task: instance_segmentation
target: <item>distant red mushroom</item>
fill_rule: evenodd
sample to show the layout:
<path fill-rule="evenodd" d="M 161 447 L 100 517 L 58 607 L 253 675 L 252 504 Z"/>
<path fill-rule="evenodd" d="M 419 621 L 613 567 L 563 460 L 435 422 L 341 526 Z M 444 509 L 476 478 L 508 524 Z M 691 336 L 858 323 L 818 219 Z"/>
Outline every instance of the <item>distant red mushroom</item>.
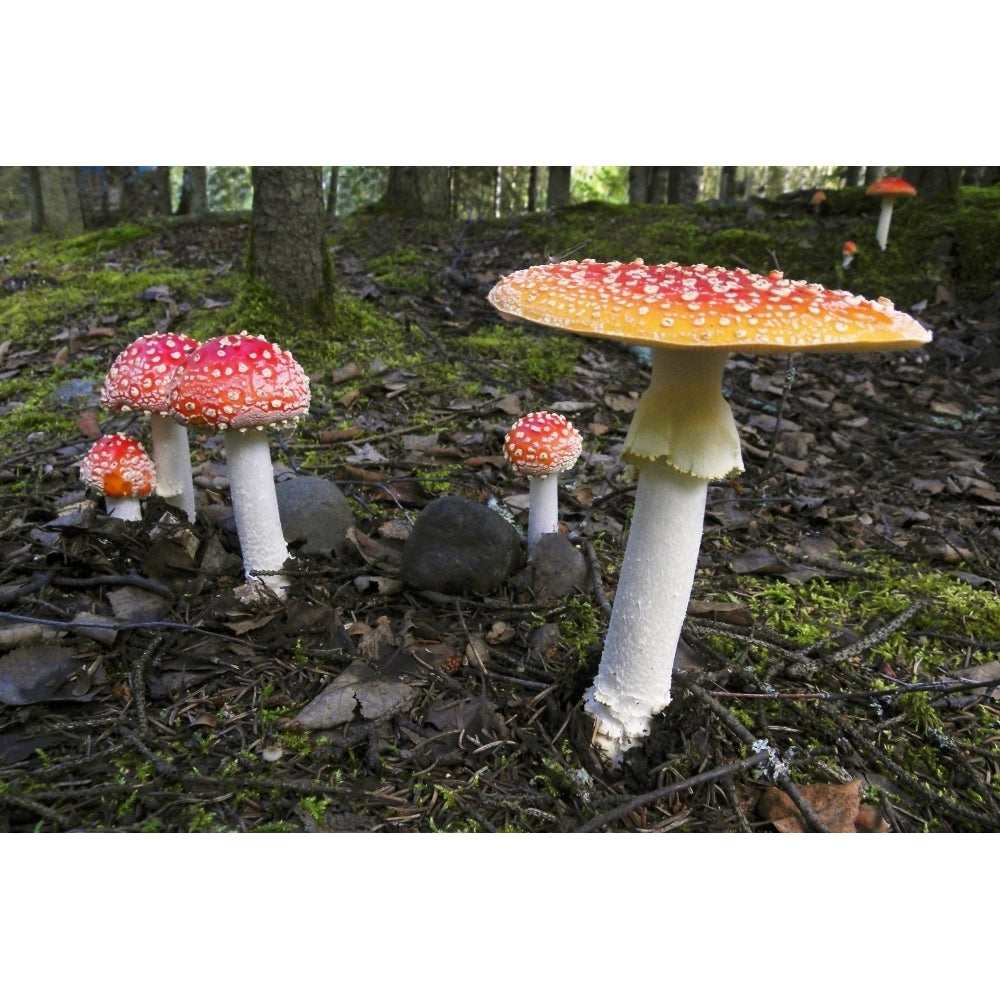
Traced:
<path fill-rule="evenodd" d="M 121 352 L 113 363 L 102 388 L 101 405 L 109 411 L 140 411 L 150 414 L 153 458 L 157 471 L 157 494 L 163 497 L 169 505 L 183 509 L 189 521 L 195 520 L 194 494 L 187 429 L 168 416 L 170 384 L 175 374 L 198 343 L 186 335 L 171 333 L 158 333 L 139 338 Z"/>
<path fill-rule="evenodd" d="M 881 212 L 877 228 L 876 239 L 883 251 L 886 249 L 894 202 L 901 197 L 911 197 L 916 195 L 916 189 L 910 184 L 901 178 L 895 177 L 886 177 L 868 186 L 866 193 L 870 196 L 881 197 Z"/>
<path fill-rule="evenodd" d="M 529 481 L 529 517 L 527 545 L 530 559 L 533 555 L 541 535 L 558 532 L 558 501 L 557 486 L 559 473 L 568 471 L 578 459 L 582 445 L 581 435 L 562 414 L 541 411 L 528 414 L 515 422 L 505 437 L 504 454 L 514 471 L 526 475 Z"/>
<path fill-rule="evenodd" d="M 290 353 L 262 338 L 250 336 L 244 331 L 240 336 L 221 336 L 208 341 L 191 352 L 170 391 L 170 411 L 174 419 L 192 426 L 212 426 L 223 431 L 234 512 L 247 580 L 258 579 L 282 598 L 290 582 L 282 572 L 289 553 L 281 528 L 266 426 L 289 427 L 308 412 L 310 397 L 309 379 Z"/>
<path fill-rule="evenodd" d="M 133 521 L 141 520 L 140 500 L 146 498 L 152 493 L 155 483 L 155 466 L 140 442 L 119 433 L 104 436 L 94 443 L 80 464 L 80 476 L 85 483 L 103 494 L 108 514 L 114 518 Z"/>
<path fill-rule="evenodd" d="M 857 247 L 854 241 L 847 241 L 843 244 L 842 253 L 842 265 L 845 269 L 849 267 L 857 253 Z"/>

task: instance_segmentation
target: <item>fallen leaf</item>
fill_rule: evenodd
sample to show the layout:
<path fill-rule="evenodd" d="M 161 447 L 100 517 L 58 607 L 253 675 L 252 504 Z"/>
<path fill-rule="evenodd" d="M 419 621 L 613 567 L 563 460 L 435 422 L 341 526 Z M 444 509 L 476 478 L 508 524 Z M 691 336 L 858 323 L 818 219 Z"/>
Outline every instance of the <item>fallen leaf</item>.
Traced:
<path fill-rule="evenodd" d="M 878 823 L 868 808 L 862 810 L 861 795 L 861 778 L 839 785 L 828 784 L 795 785 L 800 794 L 832 832 L 849 833 L 859 832 L 859 828 L 865 832 L 887 832 L 889 828 L 884 822 Z M 778 788 L 769 787 L 761 794 L 757 807 L 758 814 L 769 821 L 781 832 L 804 832 L 806 826 L 797 808 L 790 797 Z"/>

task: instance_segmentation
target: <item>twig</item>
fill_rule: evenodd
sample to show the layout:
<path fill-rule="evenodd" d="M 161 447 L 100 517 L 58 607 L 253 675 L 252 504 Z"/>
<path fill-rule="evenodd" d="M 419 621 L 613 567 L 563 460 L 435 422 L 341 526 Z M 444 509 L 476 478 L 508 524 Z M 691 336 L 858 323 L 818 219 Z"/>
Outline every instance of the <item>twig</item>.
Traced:
<path fill-rule="evenodd" d="M 745 759 L 707 771 L 676 783 L 635 797 L 620 806 L 594 817 L 575 831 L 582 833 L 593 832 L 627 815 L 633 810 L 650 804 L 670 795 L 765 764 L 769 757 L 769 751 L 763 750 Z"/>

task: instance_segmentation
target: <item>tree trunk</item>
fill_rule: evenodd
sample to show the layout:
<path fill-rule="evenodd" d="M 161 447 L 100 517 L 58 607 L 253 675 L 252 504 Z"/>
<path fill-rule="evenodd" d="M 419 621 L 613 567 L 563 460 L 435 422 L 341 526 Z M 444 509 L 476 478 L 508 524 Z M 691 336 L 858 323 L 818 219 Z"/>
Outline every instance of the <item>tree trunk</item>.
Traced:
<path fill-rule="evenodd" d="M 177 214 L 198 217 L 204 215 L 207 211 L 207 168 L 203 166 L 184 166 L 182 188 L 180 201 Z"/>
<path fill-rule="evenodd" d="M 727 203 L 735 200 L 736 196 L 737 168 L 734 166 L 722 166 L 720 172 L 719 189 L 718 196 L 720 200 Z"/>
<path fill-rule="evenodd" d="M 957 191 L 961 178 L 962 168 L 949 166 L 922 166 L 920 167 L 905 167 L 902 172 L 902 176 L 917 189 L 918 195 L 930 197 L 943 194 L 952 194 Z"/>
<path fill-rule="evenodd" d="M 339 174 L 339 166 L 330 166 L 329 187 L 327 192 L 326 207 L 326 219 L 328 224 L 334 222 L 337 217 L 337 201 Z"/>
<path fill-rule="evenodd" d="M 157 166 L 155 176 L 155 196 L 156 214 L 169 217 L 172 213 L 172 200 L 170 174 L 170 166 Z"/>
<path fill-rule="evenodd" d="M 866 187 L 882 179 L 886 174 L 886 168 L 883 166 L 865 166 L 864 184 Z"/>
<path fill-rule="evenodd" d="M 670 168 L 666 166 L 651 166 L 649 170 L 647 197 L 647 202 L 651 204 L 665 204 L 669 203 L 670 183 Z"/>
<path fill-rule="evenodd" d="M 56 236 L 63 237 L 82 234 L 84 227 L 82 209 L 76 182 L 76 170 L 72 167 L 29 167 L 29 190 L 32 206 L 32 227 L 34 231 L 46 231 Z"/>
<path fill-rule="evenodd" d="M 423 208 L 423 215 L 428 218 L 442 220 L 448 220 L 451 216 L 451 184 L 450 167 L 418 167 L 418 178 L 419 192 Z"/>
<path fill-rule="evenodd" d="M 422 217 L 424 210 L 423 201 L 420 190 L 419 168 L 412 166 L 390 166 L 386 191 L 378 203 L 379 209 L 389 214 L 413 217 Z"/>
<path fill-rule="evenodd" d="M 646 166 L 630 166 L 628 178 L 628 200 L 630 205 L 646 204 L 649 199 L 649 188 L 650 168 Z"/>
<path fill-rule="evenodd" d="M 697 166 L 673 166 L 668 169 L 668 190 L 667 195 L 669 204 L 687 204 L 697 201 L 700 191 L 703 167 Z"/>
<path fill-rule="evenodd" d="M 539 170 L 537 166 L 530 166 L 527 212 L 533 213 L 537 210 L 538 198 L 538 190 Z"/>
<path fill-rule="evenodd" d="M 550 166 L 548 172 L 547 207 L 551 209 L 563 207 L 569 204 L 570 196 L 571 166 Z"/>
<path fill-rule="evenodd" d="M 860 166 L 848 166 L 846 169 L 846 178 L 845 182 L 847 187 L 856 187 L 861 186 L 864 175 L 864 167 Z"/>
<path fill-rule="evenodd" d="M 250 235 L 250 276 L 298 309 L 322 308 L 327 292 L 328 269 L 324 239 L 325 211 L 322 193 L 322 167 L 252 167 L 252 181 L 254 190 Z"/>

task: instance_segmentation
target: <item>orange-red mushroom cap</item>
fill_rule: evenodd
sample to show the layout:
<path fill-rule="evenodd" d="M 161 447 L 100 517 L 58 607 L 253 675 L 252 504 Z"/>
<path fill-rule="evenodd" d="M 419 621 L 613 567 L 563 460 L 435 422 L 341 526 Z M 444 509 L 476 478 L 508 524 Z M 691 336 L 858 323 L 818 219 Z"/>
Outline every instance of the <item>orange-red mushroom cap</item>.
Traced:
<path fill-rule="evenodd" d="M 116 499 L 143 498 L 151 494 L 155 485 L 155 470 L 152 460 L 139 442 L 125 435 L 119 434 L 105 435 L 96 441 L 82 461 L 80 467 L 81 479 L 108 497 Z"/>
<path fill-rule="evenodd" d="M 289 425 L 308 412 L 310 400 L 309 380 L 301 367 L 288 352 L 262 338 L 250 336 L 245 333 L 238 336 L 223 336 L 207 341 L 191 352 L 173 384 L 170 395 L 170 410 L 175 419 L 196 426 L 213 426 L 225 429 L 261 428 L 266 425 Z"/>
<path fill-rule="evenodd" d="M 917 192 L 911 184 L 901 178 L 895 177 L 886 177 L 870 185 L 866 190 L 866 195 L 884 197 L 915 196 Z"/>
<path fill-rule="evenodd" d="M 910 316 L 896 310 L 889 299 L 868 300 L 843 290 L 829 290 L 820 285 L 786 279 L 777 270 L 764 277 L 744 269 L 729 270 L 702 264 L 684 266 L 674 263 L 650 266 L 641 261 L 604 263 L 587 260 L 540 265 L 506 275 L 491 289 L 489 300 L 503 315 L 591 336 L 611 338 L 655 348 L 677 347 L 747 352 L 896 350 L 929 342 L 932 335 Z"/>
<path fill-rule="evenodd" d="M 541 477 L 568 471 L 576 462 L 582 449 L 582 436 L 562 414 L 542 411 L 528 414 L 515 422 L 505 436 L 504 455 L 515 471 L 533 477 Z"/>
<path fill-rule="evenodd" d="M 108 410 L 129 409 L 152 413 L 165 413 L 168 409 L 171 381 L 189 353 L 198 346 L 198 342 L 185 335 L 167 332 L 141 336 L 122 351 L 113 362 L 102 388 L 101 405 Z"/>

